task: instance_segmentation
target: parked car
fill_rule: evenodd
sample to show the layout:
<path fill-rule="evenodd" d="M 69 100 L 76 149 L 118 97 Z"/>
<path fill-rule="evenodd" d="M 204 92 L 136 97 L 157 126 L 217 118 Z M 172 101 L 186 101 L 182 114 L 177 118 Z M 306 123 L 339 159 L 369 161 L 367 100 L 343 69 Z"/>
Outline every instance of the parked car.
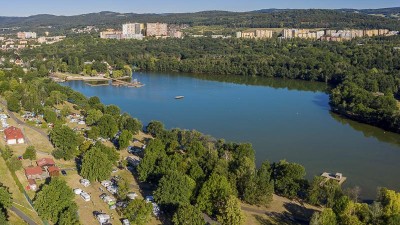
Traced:
<path fill-rule="evenodd" d="M 107 189 L 110 193 L 115 194 L 117 194 L 118 190 L 118 187 L 114 185 L 110 186 L 108 186 Z"/>
<path fill-rule="evenodd" d="M 65 170 L 61 170 L 62 175 L 65 176 L 67 175 L 67 172 Z"/>
<path fill-rule="evenodd" d="M 85 192 L 82 191 L 80 194 L 80 195 L 84 201 L 90 201 L 91 199 L 89 194 Z"/>
<path fill-rule="evenodd" d="M 108 187 L 112 185 L 112 182 L 108 180 L 105 180 L 101 182 L 101 184 L 102 186 L 107 188 Z"/>
<path fill-rule="evenodd" d="M 123 225 L 130 225 L 130 223 L 128 219 L 123 219 L 122 222 Z"/>
<path fill-rule="evenodd" d="M 86 179 L 81 179 L 80 182 L 84 187 L 86 187 L 90 186 L 90 181 Z"/>
<path fill-rule="evenodd" d="M 160 212 L 160 210 L 159 206 L 155 203 L 154 202 L 152 203 L 153 209 L 153 213 L 155 216 L 159 216 Z"/>
<path fill-rule="evenodd" d="M 131 199 L 131 200 L 135 199 L 138 195 L 134 192 L 130 192 L 127 194 L 127 198 Z"/>
<path fill-rule="evenodd" d="M 82 190 L 78 188 L 77 188 L 73 190 L 76 195 L 80 195 L 82 192 Z"/>

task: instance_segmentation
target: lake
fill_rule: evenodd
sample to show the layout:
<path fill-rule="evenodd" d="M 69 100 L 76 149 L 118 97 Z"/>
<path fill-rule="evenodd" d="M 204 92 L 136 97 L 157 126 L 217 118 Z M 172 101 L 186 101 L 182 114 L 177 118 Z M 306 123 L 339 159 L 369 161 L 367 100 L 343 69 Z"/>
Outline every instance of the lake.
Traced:
<path fill-rule="evenodd" d="M 116 104 L 124 111 L 139 119 L 145 124 L 152 120 L 160 120 L 169 128 L 195 129 L 203 133 L 230 141 L 252 143 L 256 153 L 256 161 L 259 166 L 264 160 L 275 161 L 283 159 L 305 165 L 308 179 L 323 172 L 342 172 L 347 178 L 344 187 L 361 186 L 361 196 L 365 199 L 375 199 L 377 187 L 386 187 L 400 191 L 400 179 L 397 174 L 400 170 L 400 135 L 346 119 L 329 112 L 329 97 L 326 92 L 327 87 L 324 83 L 263 78 L 247 78 L 236 76 L 219 76 L 149 73 L 134 73 L 133 77 L 146 85 L 141 88 L 118 87 L 112 86 L 90 86 L 79 80 L 62 83 L 87 96 L 98 96 L 104 104 Z M 173 97 L 183 95 L 185 99 L 177 100 Z"/>

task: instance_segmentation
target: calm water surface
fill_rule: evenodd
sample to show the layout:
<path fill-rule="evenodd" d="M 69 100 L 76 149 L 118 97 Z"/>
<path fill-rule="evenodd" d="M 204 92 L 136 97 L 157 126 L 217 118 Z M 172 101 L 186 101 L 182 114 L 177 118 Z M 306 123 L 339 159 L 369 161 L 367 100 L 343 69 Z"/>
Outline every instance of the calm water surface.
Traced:
<path fill-rule="evenodd" d="M 141 88 L 105 86 L 92 87 L 81 81 L 71 81 L 64 84 L 88 96 L 97 96 L 106 104 L 114 104 L 146 124 L 151 120 L 160 120 L 169 128 L 195 129 L 218 138 L 223 138 L 228 141 L 249 142 L 253 144 L 258 165 L 265 160 L 276 161 L 284 159 L 305 165 L 309 178 L 324 172 L 340 172 L 348 177 L 344 187 L 360 186 L 363 198 L 375 198 L 377 187 L 383 186 L 400 191 L 400 135 L 387 132 L 377 128 L 345 119 L 329 112 L 329 98 L 325 91 L 326 84 L 288 80 L 215 76 L 203 76 L 145 73 L 134 73 L 133 77 L 147 85 Z M 181 100 L 175 100 L 174 97 L 180 95 L 186 96 Z"/>

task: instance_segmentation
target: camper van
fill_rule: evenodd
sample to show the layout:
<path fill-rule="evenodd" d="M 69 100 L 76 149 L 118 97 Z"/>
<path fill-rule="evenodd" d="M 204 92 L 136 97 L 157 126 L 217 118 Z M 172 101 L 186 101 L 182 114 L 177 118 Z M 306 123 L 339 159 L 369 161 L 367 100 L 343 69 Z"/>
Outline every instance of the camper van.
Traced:
<path fill-rule="evenodd" d="M 81 192 L 80 195 L 84 201 L 90 201 L 91 199 L 89 194 L 85 192 Z"/>

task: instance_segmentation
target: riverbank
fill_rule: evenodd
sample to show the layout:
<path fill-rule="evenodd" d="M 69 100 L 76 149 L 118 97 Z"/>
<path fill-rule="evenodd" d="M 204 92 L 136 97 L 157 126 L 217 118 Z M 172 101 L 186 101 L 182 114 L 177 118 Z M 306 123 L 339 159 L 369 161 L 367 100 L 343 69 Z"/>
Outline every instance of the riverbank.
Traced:
<path fill-rule="evenodd" d="M 106 86 L 111 84 L 111 85 L 119 87 L 120 86 L 132 87 L 139 88 L 145 86 L 141 82 L 135 81 L 133 83 L 125 80 L 129 80 L 132 78 L 129 76 L 125 76 L 118 78 L 110 78 L 99 75 L 97 76 L 83 76 L 79 74 L 75 74 L 63 73 L 56 72 L 58 73 L 53 73 L 48 76 L 54 81 L 58 83 L 66 82 L 67 81 L 83 81 L 87 83 L 88 85 L 93 86 Z M 105 82 L 101 84 L 93 84 L 90 82 Z"/>

